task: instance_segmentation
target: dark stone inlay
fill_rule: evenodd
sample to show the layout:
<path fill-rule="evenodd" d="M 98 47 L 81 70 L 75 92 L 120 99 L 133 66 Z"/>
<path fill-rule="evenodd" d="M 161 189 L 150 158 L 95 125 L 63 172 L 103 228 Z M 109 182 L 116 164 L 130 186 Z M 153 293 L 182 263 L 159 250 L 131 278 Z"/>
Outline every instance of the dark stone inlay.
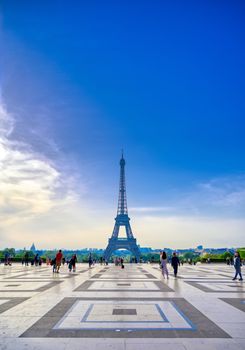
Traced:
<path fill-rule="evenodd" d="M 6 287 L 16 287 L 21 285 L 19 284 L 11 284 L 9 285 L 4 286 Z"/>
<path fill-rule="evenodd" d="M 101 277 L 103 275 L 99 273 L 96 274 L 91 277 L 91 279 L 95 279 L 93 278 L 97 279 Z"/>
<path fill-rule="evenodd" d="M 203 282 L 197 281 L 184 281 L 184 282 L 201 290 L 202 291 L 209 293 L 243 293 L 245 292 L 244 288 L 243 290 L 235 291 L 215 290 L 211 289 L 206 286 L 205 286 L 200 283 L 216 283 L 220 284 L 222 283 L 227 285 L 228 287 L 230 282 L 224 281 L 218 281 L 220 280 L 212 281 L 214 280 L 210 281 L 209 280 L 207 281 L 201 281 Z M 238 287 L 238 286 L 243 288 L 243 285 L 234 285 L 234 287 Z"/>
<path fill-rule="evenodd" d="M 100 279 L 102 281 L 107 281 L 114 280 L 112 281 L 119 280 L 117 281 L 124 280 L 128 280 L 132 281 L 130 280 L 137 281 L 148 281 L 148 279 L 152 279 L 157 280 L 157 278 L 152 275 L 154 277 L 123 277 L 113 276 L 114 275 L 106 277 L 100 278 L 102 277 L 96 277 L 94 276 L 90 278 L 91 280 Z"/>
<path fill-rule="evenodd" d="M 157 279 L 155 276 L 149 273 L 148 273 L 144 275 L 148 277 L 146 278 L 153 279 Z"/>
<path fill-rule="evenodd" d="M 136 309 L 113 309 L 112 315 L 137 315 Z"/>
<path fill-rule="evenodd" d="M 218 280 L 216 279 L 218 278 L 214 278 L 207 276 L 198 277 L 197 275 L 190 276 L 188 277 L 184 277 L 178 274 L 178 278 L 180 279 L 187 280 L 198 281 L 196 280 L 203 282 L 208 282 L 210 281 L 218 283 L 223 282 L 230 282 L 230 279 L 226 278 L 222 278 Z M 174 277 L 174 274 L 170 273 L 170 276 Z"/>
<path fill-rule="evenodd" d="M 7 290 L 7 291 L 3 289 L 0 289 L 0 292 L 39 292 L 47 290 L 63 282 L 64 281 L 42 281 L 43 282 L 49 282 L 49 283 L 36 289 L 31 289 L 27 290 L 23 289 L 16 290 L 16 289 Z M 39 281 L 34 280 L 32 283 L 39 282 L 41 282 Z M 31 281 L 21 281 L 22 283 L 29 282 Z M 0 281 L 1 282 L 6 282 L 4 281 Z"/>
<path fill-rule="evenodd" d="M 42 274 L 41 273 L 37 276 L 31 276 L 30 278 L 30 274 L 27 273 L 21 274 L 17 276 L 5 277 L 4 280 L 21 280 L 21 282 L 24 280 L 30 280 L 34 282 L 37 280 L 39 281 L 42 280 L 48 280 L 47 275 L 48 277 L 49 275 L 49 280 L 53 280 L 53 278 L 65 279 L 74 278 L 72 277 L 79 275 L 76 273 L 68 274 L 69 272 L 67 273 L 67 276 L 65 276 L 64 277 L 62 273 L 57 274 L 55 273 L 50 273 L 50 275 Z M 36 274 L 38 274 L 38 271 L 36 271 Z M 66 273 L 63 274 L 65 274 L 66 275 Z M 2 282 L 1 280 L 0 282 Z"/>
<path fill-rule="evenodd" d="M 0 305 L 0 314 L 1 314 L 6 311 L 12 308 L 25 301 L 29 299 L 28 297 L 0 297 L 0 300 L 9 300 L 5 303 Z"/>
<path fill-rule="evenodd" d="M 243 288 L 243 286 L 241 285 L 227 285 L 227 286 L 235 288 Z"/>
<path fill-rule="evenodd" d="M 70 309 L 77 300 L 88 300 L 88 303 L 92 303 L 95 301 L 88 298 L 79 298 L 71 297 L 69 298 L 65 298 L 60 302 L 19 337 L 38 338 L 46 337 L 55 338 L 106 338 L 104 337 L 113 338 L 194 338 L 232 338 L 224 331 L 192 305 L 188 301 L 183 298 L 152 298 L 153 301 L 172 301 L 176 306 L 189 320 L 193 322 L 196 328 L 195 330 L 173 330 L 169 329 L 159 330 L 149 329 L 137 330 L 130 332 L 126 329 L 120 329 L 120 332 L 105 329 L 97 330 L 90 330 L 74 329 L 70 330 L 62 329 L 53 329 L 55 326 Z M 125 300 L 122 298 L 110 298 L 110 300 Z M 100 298 L 100 300 L 109 300 L 105 298 Z M 139 301 L 138 297 L 133 300 Z M 150 300 L 148 299 L 140 299 L 143 300 Z"/>
<path fill-rule="evenodd" d="M 156 277 L 147 271 L 143 269 L 141 270 L 140 269 L 136 270 L 137 271 L 130 271 L 126 278 L 125 276 L 125 271 L 123 271 L 124 273 L 123 275 L 120 275 L 121 270 L 115 271 L 107 271 L 106 269 L 102 269 L 104 270 L 101 270 L 90 278 L 91 279 L 100 279 L 107 280 L 114 277 L 115 275 L 115 279 L 131 279 L 135 280 L 137 279 L 141 280 L 146 278 L 149 279 L 157 279 Z M 136 275 L 137 275 L 139 274 L 139 276 L 140 277 L 130 277 L 131 272 L 132 273 Z M 107 275 L 111 275 L 111 277 L 104 277 L 104 274 L 102 273 L 106 273 Z M 140 270 L 140 274 L 137 272 Z"/>
<path fill-rule="evenodd" d="M 218 298 L 221 300 L 225 302 L 242 311 L 245 312 L 245 301 L 244 303 L 245 299 L 243 298 Z"/>
<path fill-rule="evenodd" d="M 117 286 L 131 286 L 131 284 L 129 283 L 117 283 Z"/>
<path fill-rule="evenodd" d="M 96 282 L 97 281 L 93 281 L 89 280 L 84 282 L 73 291 L 78 291 L 97 292 L 103 292 L 118 291 L 118 289 L 117 288 L 113 289 L 89 289 L 89 288 L 92 284 Z M 160 281 L 151 281 L 159 288 L 157 289 L 148 289 L 144 288 L 140 289 L 130 289 L 130 291 L 150 292 L 159 292 L 157 291 L 166 292 L 174 292 L 174 290 L 167 286 L 167 285 Z M 111 281 L 115 282 L 115 280 L 108 280 L 105 282 L 111 282 Z M 135 281 L 131 281 L 131 283 L 134 282 L 140 282 L 137 280 L 133 280 Z M 144 281 L 144 283 L 147 283 L 147 281 Z"/>
<path fill-rule="evenodd" d="M 88 269 L 85 269 L 83 270 L 78 271 L 78 273 L 81 273 L 79 274 L 84 273 L 90 270 Z"/>

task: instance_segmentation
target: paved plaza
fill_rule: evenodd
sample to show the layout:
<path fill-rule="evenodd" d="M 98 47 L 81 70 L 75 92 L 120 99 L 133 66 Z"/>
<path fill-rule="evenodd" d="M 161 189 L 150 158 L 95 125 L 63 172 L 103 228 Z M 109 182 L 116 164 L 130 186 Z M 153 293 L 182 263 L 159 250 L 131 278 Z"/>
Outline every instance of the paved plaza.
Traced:
<path fill-rule="evenodd" d="M 175 279 L 171 271 L 169 280 L 163 278 L 158 265 L 139 264 L 135 265 L 126 264 L 124 269 L 113 265 L 105 266 L 97 265 L 90 269 L 86 264 L 78 264 L 76 273 L 69 273 L 67 267 L 63 266 L 59 274 L 53 274 L 51 266 L 23 266 L 18 264 L 11 266 L 0 266 L 0 349 L 85 349 L 149 350 L 154 349 L 182 350 L 245 349 L 245 282 L 233 281 L 233 267 L 225 265 L 185 265 L 179 269 L 179 278 Z"/>

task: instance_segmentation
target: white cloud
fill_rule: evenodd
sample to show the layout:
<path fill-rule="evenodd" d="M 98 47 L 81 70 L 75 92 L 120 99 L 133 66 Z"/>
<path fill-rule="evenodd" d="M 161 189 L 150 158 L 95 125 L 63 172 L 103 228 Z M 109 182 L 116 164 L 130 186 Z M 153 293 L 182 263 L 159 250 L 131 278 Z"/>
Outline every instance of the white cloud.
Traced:
<path fill-rule="evenodd" d="M 211 205 L 223 207 L 238 207 L 242 205 L 245 210 L 245 175 L 236 175 L 238 176 L 233 176 L 222 178 L 217 178 L 213 179 L 206 183 L 202 183 L 199 185 L 200 193 L 208 200 Z"/>
<path fill-rule="evenodd" d="M 132 208 L 129 208 L 130 212 L 143 215 L 148 213 L 152 215 L 159 216 L 159 212 L 163 216 L 187 216 L 192 215 L 193 217 L 197 216 L 224 217 L 238 217 L 243 218 L 245 210 L 245 175 L 231 175 L 226 177 L 218 177 L 205 182 L 193 184 L 192 188 L 188 191 L 181 190 L 177 190 L 162 195 L 163 198 L 169 198 L 162 201 L 162 205 L 156 206 L 136 206 Z"/>
<path fill-rule="evenodd" d="M 176 216 L 166 217 L 152 216 L 148 215 L 143 217 L 137 217 L 134 219 L 133 228 L 137 228 L 136 236 L 138 242 L 143 246 L 151 246 L 159 248 L 167 247 L 176 248 L 183 248 L 194 247 L 202 243 L 206 247 L 213 247 L 244 246 L 245 219 L 213 218 L 200 216 L 196 217 L 192 216 Z"/>
<path fill-rule="evenodd" d="M 6 226 L 46 212 L 54 207 L 75 199 L 72 192 L 68 187 L 64 189 L 67 184 L 64 180 L 61 173 L 43 154 L 39 154 L 33 151 L 27 142 L 11 141 L 11 135 L 15 126 L 14 118 L 9 114 L 0 100 L 0 191 L 1 195 L 0 200 L 0 228 L 5 228 Z"/>
<path fill-rule="evenodd" d="M 135 213 L 140 213 L 161 212 L 170 212 L 174 210 L 174 207 L 163 206 L 161 207 L 154 206 L 150 207 L 132 207 L 130 208 L 130 212 Z"/>
<path fill-rule="evenodd" d="M 51 161 L 44 153 L 35 151 L 23 137 L 19 140 L 14 132 L 20 125 L 15 125 L 15 118 L 11 116 L 0 100 L 0 225 L 1 247 L 12 245 L 16 247 L 30 246 L 33 241 L 40 248 L 67 247 L 74 248 L 89 246 L 105 247 L 113 229 L 113 212 L 105 206 L 104 210 L 98 210 L 101 206 L 96 205 L 96 201 L 85 203 L 80 196 L 81 190 L 84 191 L 84 186 L 80 184 L 79 174 L 70 172 L 68 163 L 67 169 L 58 166 L 58 162 Z M 133 231 L 138 242 L 142 246 L 162 247 L 166 246 L 179 248 L 193 246 L 200 244 L 214 246 L 244 245 L 245 220 L 243 219 L 245 210 L 245 176 L 231 176 L 231 177 L 215 179 L 194 186 L 189 193 L 180 192 L 170 200 L 163 202 L 160 206 L 151 205 L 128 207 Z M 243 214 L 236 218 L 237 213 Z M 75 194 L 74 187 L 79 193 Z"/>
<path fill-rule="evenodd" d="M 2 103 L 0 98 L 0 137 L 4 139 L 10 135 L 13 130 L 14 126 L 14 120 L 6 111 Z"/>

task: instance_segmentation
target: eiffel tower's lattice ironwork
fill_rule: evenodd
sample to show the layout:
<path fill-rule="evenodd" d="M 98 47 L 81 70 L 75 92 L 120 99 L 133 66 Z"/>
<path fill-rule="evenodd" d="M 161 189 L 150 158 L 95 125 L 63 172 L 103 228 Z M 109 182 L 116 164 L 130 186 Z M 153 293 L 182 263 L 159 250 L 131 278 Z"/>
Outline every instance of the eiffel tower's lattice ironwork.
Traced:
<path fill-rule="evenodd" d="M 137 245 L 136 240 L 133 235 L 130 223 L 130 219 L 128 215 L 127 201 L 126 194 L 125 171 L 125 160 L 122 153 L 122 156 L 120 162 L 120 174 L 119 193 L 118 206 L 117 211 L 117 215 L 115 219 L 115 223 L 112 235 L 109 239 L 107 247 L 104 253 L 104 257 L 106 261 L 109 261 L 111 255 L 115 250 L 120 249 L 126 249 L 130 251 L 138 262 L 140 258 L 140 251 Z M 126 238 L 120 238 L 118 237 L 121 226 L 125 227 L 126 234 Z"/>

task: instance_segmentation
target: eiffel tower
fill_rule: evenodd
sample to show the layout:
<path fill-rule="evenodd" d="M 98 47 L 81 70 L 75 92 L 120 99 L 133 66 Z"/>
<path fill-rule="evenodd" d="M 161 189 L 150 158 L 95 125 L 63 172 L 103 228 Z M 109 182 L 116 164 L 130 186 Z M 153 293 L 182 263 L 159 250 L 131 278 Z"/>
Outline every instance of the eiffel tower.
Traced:
<path fill-rule="evenodd" d="M 117 213 L 117 215 L 115 219 L 115 223 L 112 235 L 109 239 L 107 247 L 104 253 L 104 257 L 105 261 L 109 261 L 111 255 L 115 250 L 120 249 L 126 249 L 130 251 L 135 258 L 138 263 L 140 259 L 140 252 L 139 248 L 136 243 L 136 239 L 134 238 L 130 224 L 130 219 L 128 215 L 127 202 L 126 194 L 125 171 L 125 160 L 122 152 L 122 156 L 120 162 L 120 176 L 119 195 Z M 126 238 L 119 238 L 118 236 L 121 225 L 125 227 L 126 234 Z"/>

